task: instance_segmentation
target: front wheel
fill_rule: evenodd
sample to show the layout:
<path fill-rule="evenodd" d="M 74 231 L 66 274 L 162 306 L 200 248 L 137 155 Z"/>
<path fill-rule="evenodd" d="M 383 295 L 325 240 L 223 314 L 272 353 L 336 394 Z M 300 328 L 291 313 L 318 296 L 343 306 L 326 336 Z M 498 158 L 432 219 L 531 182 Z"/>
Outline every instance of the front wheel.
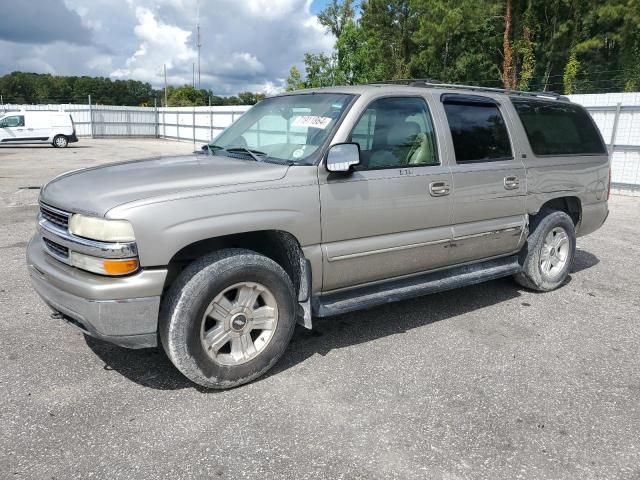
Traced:
<path fill-rule="evenodd" d="M 55 136 L 52 143 L 54 147 L 59 148 L 66 148 L 68 145 L 68 140 L 66 136 L 62 135 L 59 135 Z"/>
<path fill-rule="evenodd" d="M 515 276 L 515 280 L 521 285 L 532 290 L 543 291 L 551 291 L 562 285 L 569 273 L 575 255 L 576 245 L 575 227 L 573 221 L 566 213 L 561 211 L 548 210 L 540 213 L 538 218 L 532 224 L 532 231 L 520 256 L 523 271 Z"/>
<path fill-rule="evenodd" d="M 296 322 L 295 315 L 294 289 L 286 272 L 273 260 L 248 250 L 230 249 L 209 255 L 191 264 L 172 285 L 163 302 L 159 327 L 162 345 L 173 364 L 189 379 L 202 386 L 217 389 L 234 387 L 248 382 L 262 375 L 274 365 L 283 354 L 292 336 Z"/>

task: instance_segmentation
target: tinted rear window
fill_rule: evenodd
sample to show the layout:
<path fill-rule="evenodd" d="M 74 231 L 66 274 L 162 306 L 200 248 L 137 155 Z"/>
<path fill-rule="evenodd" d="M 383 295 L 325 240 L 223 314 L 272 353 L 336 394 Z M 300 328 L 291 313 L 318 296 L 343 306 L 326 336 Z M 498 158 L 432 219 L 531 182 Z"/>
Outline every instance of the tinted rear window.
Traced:
<path fill-rule="evenodd" d="M 448 99 L 443 103 L 451 132 L 457 163 L 462 163 L 503 160 L 512 158 L 511 148 L 505 123 L 497 105 L 490 103 L 459 102 L 451 103 Z"/>
<path fill-rule="evenodd" d="M 537 155 L 548 155 L 605 154 L 606 150 L 599 133 L 588 113 L 579 106 L 567 103 L 517 99 L 512 101 L 526 131 L 533 152 Z"/>

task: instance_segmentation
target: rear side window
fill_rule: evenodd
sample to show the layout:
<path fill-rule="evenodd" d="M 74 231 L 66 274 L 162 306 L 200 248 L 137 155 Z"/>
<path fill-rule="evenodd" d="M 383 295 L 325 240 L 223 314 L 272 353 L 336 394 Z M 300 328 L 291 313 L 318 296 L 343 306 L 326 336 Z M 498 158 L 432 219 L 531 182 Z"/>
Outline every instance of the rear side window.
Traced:
<path fill-rule="evenodd" d="M 464 163 L 490 161 L 505 160 L 513 158 L 508 133 L 502 116 L 497 105 L 489 99 L 485 101 L 478 100 L 472 101 L 470 96 L 461 96 L 457 100 L 455 95 L 448 95 L 443 100 L 445 110 L 451 132 L 456 158 L 458 164 Z"/>
<path fill-rule="evenodd" d="M 518 100 L 512 102 L 522 122 L 532 149 L 536 155 L 574 155 L 605 154 L 606 150 L 599 133 L 588 113 L 577 105 L 567 103 L 536 100 Z"/>

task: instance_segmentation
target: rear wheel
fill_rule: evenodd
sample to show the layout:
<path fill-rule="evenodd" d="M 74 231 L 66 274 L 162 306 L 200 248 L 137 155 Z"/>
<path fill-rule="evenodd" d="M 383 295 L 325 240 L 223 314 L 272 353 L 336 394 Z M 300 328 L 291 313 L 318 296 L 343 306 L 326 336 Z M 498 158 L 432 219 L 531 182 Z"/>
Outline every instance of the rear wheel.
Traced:
<path fill-rule="evenodd" d="M 161 341 L 167 354 L 176 367 L 189 379 L 208 388 L 229 388 L 246 383 L 260 376 L 273 366 L 285 351 L 295 327 L 295 307 L 293 286 L 286 272 L 271 259 L 247 250 L 229 249 L 206 256 L 189 266 L 174 283 L 164 299 L 159 325 Z"/>
<path fill-rule="evenodd" d="M 59 148 L 66 148 L 68 145 L 68 140 L 66 136 L 62 135 L 59 135 L 55 136 L 52 143 L 54 147 Z"/>
<path fill-rule="evenodd" d="M 575 228 L 573 221 L 566 213 L 561 211 L 548 210 L 540 213 L 531 226 L 532 231 L 520 256 L 523 271 L 515 276 L 515 280 L 521 285 L 532 290 L 543 291 L 552 291 L 563 284 L 571 268 L 575 254 L 576 243 Z"/>

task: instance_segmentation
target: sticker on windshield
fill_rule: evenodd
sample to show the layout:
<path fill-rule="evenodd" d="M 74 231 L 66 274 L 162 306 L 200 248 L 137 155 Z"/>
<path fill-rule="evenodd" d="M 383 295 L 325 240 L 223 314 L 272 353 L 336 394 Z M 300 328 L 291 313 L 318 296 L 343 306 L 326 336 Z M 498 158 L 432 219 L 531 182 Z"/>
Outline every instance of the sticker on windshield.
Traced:
<path fill-rule="evenodd" d="M 304 149 L 297 149 L 292 153 L 292 157 L 295 159 L 297 159 L 301 158 L 304 154 Z"/>
<path fill-rule="evenodd" d="M 292 123 L 292 126 L 297 127 L 311 127 L 325 130 L 331 122 L 332 118 L 328 117 L 318 116 L 297 116 Z"/>

